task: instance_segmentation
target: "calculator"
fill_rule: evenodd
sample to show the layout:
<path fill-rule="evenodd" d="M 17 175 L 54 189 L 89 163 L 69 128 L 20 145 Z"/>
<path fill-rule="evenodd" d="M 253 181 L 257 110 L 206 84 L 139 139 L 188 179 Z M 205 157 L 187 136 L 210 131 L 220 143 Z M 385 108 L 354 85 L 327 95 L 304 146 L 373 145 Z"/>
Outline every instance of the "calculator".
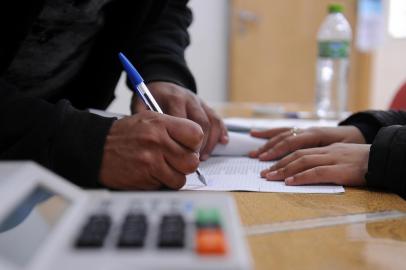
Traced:
<path fill-rule="evenodd" d="M 229 269 L 237 270 L 252 269 L 252 262 L 233 199 L 229 194 L 179 191 L 175 192 L 115 192 L 103 190 L 83 190 L 51 172 L 32 162 L 1 162 L 0 167 L 0 195 L 2 206 L 0 210 L 0 269 L 21 270 L 19 269 L 38 270 L 58 269 L 63 270 L 101 269 L 106 270 L 146 269 Z"/>

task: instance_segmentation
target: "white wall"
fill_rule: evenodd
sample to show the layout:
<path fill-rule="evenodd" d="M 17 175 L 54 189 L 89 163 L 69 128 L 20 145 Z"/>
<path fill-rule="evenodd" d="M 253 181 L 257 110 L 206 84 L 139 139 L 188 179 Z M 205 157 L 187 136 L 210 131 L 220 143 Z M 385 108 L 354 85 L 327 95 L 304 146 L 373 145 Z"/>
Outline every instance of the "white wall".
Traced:
<path fill-rule="evenodd" d="M 228 29 L 228 0 L 191 0 L 189 5 L 194 15 L 194 20 L 190 28 L 191 41 L 191 45 L 186 52 L 186 59 L 196 79 L 199 94 L 206 102 L 214 102 L 225 101 L 227 96 L 227 59 L 228 55 L 227 51 Z M 116 89 L 116 99 L 110 106 L 108 110 L 113 112 L 129 114 L 129 108 L 131 93 L 127 88 L 124 82 L 123 75 Z"/>
<path fill-rule="evenodd" d="M 197 83 L 199 95 L 205 100 L 209 102 L 225 101 L 227 97 L 227 82 L 228 32 L 228 0 L 192 0 L 189 5 L 194 13 L 194 21 L 190 29 L 192 43 L 186 54 L 186 58 L 193 73 L 194 73 Z"/>
<path fill-rule="evenodd" d="M 388 108 L 393 97 L 398 89 L 406 80 L 406 39 L 395 39 L 388 34 L 386 25 L 385 38 L 382 46 L 374 53 L 373 58 L 371 101 L 370 99 L 371 108 L 378 109 L 386 109 Z M 387 25 L 388 19 L 389 1 L 385 0 L 385 21 Z"/>

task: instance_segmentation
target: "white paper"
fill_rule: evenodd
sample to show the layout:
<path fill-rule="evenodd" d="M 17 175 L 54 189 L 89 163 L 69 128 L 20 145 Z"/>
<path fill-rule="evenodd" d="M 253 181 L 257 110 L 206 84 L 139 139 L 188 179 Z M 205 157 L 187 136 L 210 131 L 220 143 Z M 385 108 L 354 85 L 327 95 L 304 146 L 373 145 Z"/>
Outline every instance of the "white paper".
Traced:
<path fill-rule="evenodd" d="M 320 127 L 326 126 L 327 127 L 337 126 L 338 121 L 334 120 L 321 120 L 299 119 L 271 119 L 249 118 L 225 118 L 224 121 L 228 129 L 236 131 L 248 131 L 252 129 L 264 130 L 265 129 L 284 127 L 295 127 L 299 128 Z"/>
<path fill-rule="evenodd" d="M 262 139 L 253 137 L 246 133 L 240 133 L 228 131 L 229 143 L 225 145 L 219 144 L 218 143 L 212 153 L 212 156 L 248 156 L 249 152 L 255 150 L 264 145 L 267 141 L 266 139 Z"/>
<path fill-rule="evenodd" d="M 200 168 L 205 177 L 208 185 L 204 186 L 198 179 L 196 174 L 192 174 L 188 175 L 186 185 L 181 189 L 186 190 L 213 191 L 245 191 L 268 192 L 303 193 L 343 193 L 345 189 L 341 186 L 329 185 L 286 186 L 284 181 L 268 181 L 260 177 L 260 171 L 271 166 L 274 162 L 262 162 L 256 159 L 252 159 L 247 157 L 213 157 L 201 163 Z"/>

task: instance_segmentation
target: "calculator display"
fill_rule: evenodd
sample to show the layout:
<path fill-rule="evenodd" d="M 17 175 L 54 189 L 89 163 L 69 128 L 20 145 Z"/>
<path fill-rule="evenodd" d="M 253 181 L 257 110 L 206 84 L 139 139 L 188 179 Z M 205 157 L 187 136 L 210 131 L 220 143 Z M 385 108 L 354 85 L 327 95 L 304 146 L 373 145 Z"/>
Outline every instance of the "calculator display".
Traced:
<path fill-rule="evenodd" d="M 4 220 L 0 220 L 0 256 L 14 264 L 22 266 L 26 265 L 31 259 L 39 248 L 45 241 L 50 233 L 57 224 L 64 214 L 71 203 L 66 198 L 47 189 L 39 186 L 35 188 L 32 192 L 21 201 L 18 205 Z"/>

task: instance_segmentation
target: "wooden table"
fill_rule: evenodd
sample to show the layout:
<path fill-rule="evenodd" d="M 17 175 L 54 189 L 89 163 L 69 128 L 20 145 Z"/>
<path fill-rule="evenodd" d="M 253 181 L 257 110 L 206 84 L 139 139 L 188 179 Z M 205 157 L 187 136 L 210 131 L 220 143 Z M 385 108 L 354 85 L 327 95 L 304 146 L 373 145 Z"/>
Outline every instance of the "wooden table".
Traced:
<path fill-rule="evenodd" d="M 305 230 L 256 235 L 247 237 L 256 269 L 406 269 L 406 219 L 398 219 L 375 222 L 343 225 Z M 406 211 L 406 201 L 396 195 L 388 193 L 373 191 L 366 189 L 346 188 L 346 193 L 335 195 L 261 193 L 247 192 L 233 192 L 238 206 L 243 226 L 266 224 L 283 221 L 301 220 L 305 219 L 390 210 Z M 253 116 L 249 105 L 234 105 L 225 106 L 220 112 L 224 116 Z"/>
<path fill-rule="evenodd" d="M 406 269 L 406 219 L 399 219 L 368 223 L 352 224 L 305 230 L 248 236 L 248 240 L 255 265 L 255 269 Z M 397 210 L 406 211 L 406 202 L 398 196 L 387 193 L 370 191 L 365 189 L 346 188 L 346 193 L 338 195 L 296 194 L 261 193 L 237 192 L 233 193 L 237 203 L 243 225 L 254 225 L 285 221 L 300 220 L 312 218 L 391 210 Z"/>

